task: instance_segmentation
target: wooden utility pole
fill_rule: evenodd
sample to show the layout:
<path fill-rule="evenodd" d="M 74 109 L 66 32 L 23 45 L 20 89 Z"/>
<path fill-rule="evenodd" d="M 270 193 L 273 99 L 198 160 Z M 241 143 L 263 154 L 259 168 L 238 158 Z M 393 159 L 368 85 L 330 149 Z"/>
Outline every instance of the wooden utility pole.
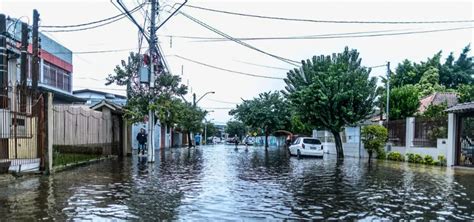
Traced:
<path fill-rule="evenodd" d="M 27 97 L 26 99 L 27 93 L 26 95 L 27 83 L 28 61 L 27 57 L 28 43 L 28 26 L 26 23 L 22 23 L 21 26 L 21 44 L 20 65 L 20 91 L 19 89 L 20 95 L 20 112 L 26 112 L 26 103 Z"/>
<path fill-rule="evenodd" d="M 32 51 L 33 55 L 32 62 L 32 88 L 35 92 L 38 88 L 39 74 L 40 72 L 39 67 L 40 69 L 39 46 L 40 48 L 39 41 L 40 41 L 39 36 L 38 26 L 39 22 L 39 16 L 40 16 L 37 10 L 33 10 L 33 15 L 32 46 Z"/>
<path fill-rule="evenodd" d="M 0 14 L 0 109 L 8 108 L 8 64 L 7 43 L 6 22 L 6 18 L 4 14 Z M 0 158 L 5 159 L 9 159 L 8 137 L 3 136 L 0 139 Z M 2 121 L 2 123 L 0 123 L 0 127 L 6 128 L 4 126 L 10 127 Z M 7 132 L 2 132 L 2 134 L 7 134 Z M 5 135 L 8 136 L 10 135 Z"/>
<path fill-rule="evenodd" d="M 0 14 L 0 108 L 7 108 L 8 106 L 8 97 L 7 99 L 8 93 L 8 62 L 7 43 L 6 20 L 6 18 L 4 14 Z"/>

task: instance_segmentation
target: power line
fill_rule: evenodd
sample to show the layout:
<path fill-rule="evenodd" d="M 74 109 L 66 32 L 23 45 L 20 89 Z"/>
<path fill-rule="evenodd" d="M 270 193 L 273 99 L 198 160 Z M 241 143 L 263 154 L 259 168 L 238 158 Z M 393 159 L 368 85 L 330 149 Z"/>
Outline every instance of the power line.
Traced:
<path fill-rule="evenodd" d="M 69 25 L 42 25 L 39 27 L 44 28 L 72 28 L 76 27 L 87 26 L 112 20 L 121 16 L 124 16 L 125 14 L 126 13 L 121 13 L 119 14 L 114 16 L 99 20 L 90 22 L 77 24 Z M 143 2 L 142 4 L 141 4 L 135 8 L 133 10 L 141 8 L 144 4 Z"/>
<path fill-rule="evenodd" d="M 351 35 L 343 33 L 336 33 L 332 35 L 330 34 L 317 35 L 307 36 L 294 36 L 272 37 L 254 37 L 238 38 L 234 38 L 237 40 L 246 41 L 269 40 L 308 40 L 335 39 L 352 38 L 375 37 L 389 36 L 408 35 L 420 34 L 429 33 L 443 32 L 461 30 L 470 29 L 474 28 L 474 26 L 469 26 L 465 27 L 459 27 L 439 29 L 434 29 L 414 31 L 408 31 L 404 32 L 400 30 L 399 32 L 393 32 L 383 33 L 383 31 L 363 32 L 358 33 L 367 33 L 358 35 L 356 31 L 353 33 L 357 35 Z M 229 41 L 233 41 L 228 39 L 220 38 L 210 38 L 194 36 L 179 36 L 183 38 L 202 40 L 196 42 L 210 42 Z"/>
<path fill-rule="evenodd" d="M 225 101 L 212 99 L 210 98 L 204 98 L 204 99 L 215 102 L 226 104 L 233 104 L 236 105 L 240 103 L 238 103 Z"/>
<path fill-rule="evenodd" d="M 118 49 L 100 50 L 82 51 L 73 51 L 72 50 L 72 54 L 92 54 L 109 53 L 117 52 L 130 51 L 134 51 L 140 49 L 138 48 L 130 48 L 126 49 Z M 71 53 L 71 52 L 66 52 L 63 51 L 59 52 L 50 52 L 48 53 L 55 54 L 67 54 Z"/>
<path fill-rule="evenodd" d="M 186 7 L 202 10 L 218 13 L 255 18 L 277 20 L 299 22 L 325 23 L 351 24 L 436 24 L 459 23 L 470 23 L 474 22 L 474 20 L 448 20 L 426 21 L 371 21 L 349 20 L 317 20 L 313 19 L 293 18 L 272 16 L 268 16 L 252 14 L 235 12 L 215 9 L 197 6 L 187 4 Z"/>
<path fill-rule="evenodd" d="M 83 24 L 89 24 L 87 23 L 75 25 L 63 26 L 64 27 L 60 27 L 64 29 L 51 30 L 42 30 L 42 32 L 47 32 L 45 33 L 52 32 L 72 32 L 83 31 L 97 28 L 116 22 L 128 16 L 124 13 L 120 13 L 122 14 L 116 16 L 101 20 L 102 21 L 91 22 L 89 23 L 96 24 L 102 22 L 105 20 L 108 22 L 103 23 L 93 26 L 75 29 L 65 29 L 66 28 L 70 28 L 86 26 Z M 129 12 L 133 13 L 139 10 L 143 5 L 143 4 L 136 7 Z M 45 27 L 47 26 L 42 26 Z"/>
<path fill-rule="evenodd" d="M 240 60 L 235 60 L 238 62 L 251 65 L 261 67 L 274 69 L 287 71 L 290 69 L 286 68 L 276 67 L 272 66 L 262 65 L 254 63 L 242 61 Z"/>
<path fill-rule="evenodd" d="M 171 55 L 190 62 L 191 62 L 204 66 L 219 70 L 237 74 L 249 76 L 254 77 L 271 79 L 282 80 L 285 78 L 266 76 L 250 73 L 242 72 L 219 67 L 201 62 L 187 58 L 183 57 L 179 55 Z"/>
<path fill-rule="evenodd" d="M 179 12 L 181 14 L 192 21 L 196 23 L 213 32 L 233 41 L 241 45 L 259 52 L 284 62 L 290 64 L 294 66 L 298 66 L 300 63 L 294 60 L 289 59 L 278 56 L 267 52 L 257 48 L 249 44 L 234 38 L 232 36 L 228 35 L 209 25 L 187 14 L 183 12 Z"/>
<path fill-rule="evenodd" d="M 210 110 L 220 110 L 218 109 L 224 110 L 228 110 L 236 108 L 234 107 L 202 107 L 203 109 Z"/>

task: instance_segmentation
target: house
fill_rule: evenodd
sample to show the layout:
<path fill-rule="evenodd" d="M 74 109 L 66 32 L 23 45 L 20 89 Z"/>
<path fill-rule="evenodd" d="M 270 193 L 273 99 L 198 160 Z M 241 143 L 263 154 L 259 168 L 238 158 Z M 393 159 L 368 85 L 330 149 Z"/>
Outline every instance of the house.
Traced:
<path fill-rule="evenodd" d="M 41 46 L 39 54 L 40 58 L 38 86 L 39 90 L 45 92 L 52 92 L 54 96 L 53 101 L 54 104 L 61 104 L 84 103 L 83 99 L 76 97 L 72 94 L 73 84 L 73 68 L 72 51 L 49 37 L 40 32 L 39 34 Z M 9 83 L 18 83 L 20 79 L 20 68 L 19 70 L 20 62 L 19 56 L 20 54 L 20 49 L 22 22 L 13 18 L 8 18 L 6 23 L 8 33 L 12 40 L 7 44 L 7 48 L 12 52 L 16 52 L 17 56 L 17 59 L 10 59 L 9 64 L 9 70 L 11 70 L 9 78 Z M 31 63 L 32 59 L 32 40 L 30 34 L 28 42 L 28 62 L 29 60 L 27 75 L 27 85 L 31 86 L 31 74 L 32 67 Z"/>
<path fill-rule="evenodd" d="M 126 105 L 127 97 L 122 95 L 117 94 L 113 94 L 96 90 L 88 89 L 80 89 L 82 90 L 77 90 L 73 91 L 73 95 L 80 98 L 85 99 L 85 104 L 89 105 L 93 105 L 102 101 L 102 100 L 106 100 L 110 102 L 112 102 L 118 105 L 122 106 Z"/>
<path fill-rule="evenodd" d="M 458 104 L 458 98 L 456 93 L 452 92 L 436 92 L 432 94 L 424 97 L 420 99 L 420 105 L 417 113 L 421 113 L 425 112 L 430 105 L 439 105 L 445 102 L 446 102 L 448 107 L 451 107 L 457 104 Z"/>

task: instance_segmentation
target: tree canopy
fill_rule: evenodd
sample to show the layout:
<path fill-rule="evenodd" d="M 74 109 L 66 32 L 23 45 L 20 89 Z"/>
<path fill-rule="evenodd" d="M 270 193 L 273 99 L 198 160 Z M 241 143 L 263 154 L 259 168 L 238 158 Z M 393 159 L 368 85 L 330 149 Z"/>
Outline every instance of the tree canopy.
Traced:
<path fill-rule="evenodd" d="M 419 97 L 420 99 L 418 88 L 412 85 L 405 85 L 401 87 L 394 88 L 390 91 L 389 112 L 389 118 L 392 120 L 404 119 L 404 118 L 413 116 L 418 110 L 420 104 Z M 384 94 L 383 103 L 386 104 L 386 94 Z"/>
<path fill-rule="evenodd" d="M 351 125 L 365 119 L 373 112 L 374 102 L 376 95 L 376 78 L 369 78 L 370 69 L 362 66 L 357 50 L 351 50 L 346 47 L 342 53 L 334 54 L 330 56 L 315 56 L 311 59 L 302 62 L 302 72 L 297 69 L 289 71 L 285 80 L 287 84 L 285 94 L 295 109 L 297 115 L 306 123 L 315 128 L 326 129 L 332 132 L 336 141 L 337 154 L 339 158 L 343 158 L 342 140 L 340 134 L 344 126 Z"/>
<path fill-rule="evenodd" d="M 239 120 L 242 121 L 245 125 L 255 129 L 259 129 L 263 131 L 265 135 L 265 147 L 268 147 L 268 136 L 276 130 L 287 128 L 290 124 L 290 112 L 287 104 L 286 104 L 284 99 L 279 92 L 263 92 L 257 97 L 251 100 L 247 100 L 237 106 L 228 113 L 234 116 Z"/>
<path fill-rule="evenodd" d="M 437 69 L 438 76 L 436 82 L 429 81 L 433 84 L 437 84 L 446 88 L 447 89 L 456 89 L 463 84 L 474 84 L 474 67 L 473 58 L 469 56 L 470 49 L 470 45 L 466 45 L 456 60 L 452 52 L 445 60 L 443 64 L 441 61 L 442 52 L 441 51 L 424 61 L 417 63 L 406 59 L 398 65 L 393 76 L 392 74 L 391 84 L 396 87 L 400 87 L 408 84 L 413 85 L 419 84 L 426 72 L 430 71 L 431 77 L 434 77 L 435 69 Z"/>
<path fill-rule="evenodd" d="M 234 137 L 236 134 L 238 137 L 242 137 L 245 136 L 246 132 L 246 126 L 242 122 L 233 120 L 235 121 L 228 121 L 225 127 L 225 131 L 228 135 L 229 133 L 229 137 Z"/>
<path fill-rule="evenodd" d="M 108 74 L 106 85 L 114 84 L 121 86 L 127 86 L 127 95 L 128 101 L 124 108 L 126 118 L 133 122 L 138 122 L 143 121 L 144 117 L 148 114 L 148 110 L 153 110 L 161 123 L 172 124 L 177 123 L 177 114 L 173 112 L 178 112 L 176 103 L 180 102 L 178 98 L 184 96 L 187 92 L 187 87 L 181 83 L 181 77 L 167 73 L 155 74 L 155 88 L 151 89 L 146 85 L 140 83 L 138 73 L 139 68 L 142 63 L 140 54 L 131 52 L 127 61 L 122 60 L 120 65 L 117 65 L 114 70 L 115 74 Z M 153 102 L 149 102 L 153 99 Z"/>

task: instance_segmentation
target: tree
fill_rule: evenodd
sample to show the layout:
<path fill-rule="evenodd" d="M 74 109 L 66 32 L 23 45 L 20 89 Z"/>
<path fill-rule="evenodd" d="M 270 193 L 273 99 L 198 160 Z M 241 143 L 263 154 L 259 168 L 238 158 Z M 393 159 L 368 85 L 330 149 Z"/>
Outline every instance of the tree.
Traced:
<path fill-rule="evenodd" d="M 376 95 L 376 78 L 369 78 L 370 68 L 361 66 L 361 60 L 359 54 L 356 50 L 350 50 L 346 47 L 342 53 L 334 54 L 331 56 L 314 56 L 312 60 L 302 61 L 302 66 L 303 72 L 297 69 L 289 71 L 285 80 L 287 84 L 285 94 L 291 103 L 300 119 L 314 128 L 327 129 L 334 135 L 338 159 L 344 157 L 342 143 L 340 133 L 345 125 L 352 125 L 365 119 L 373 112 L 374 102 Z"/>
<path fill-rule="evenodd" d="M 265 139 L 265 148 L 268 148 L 268 137 L 272 132 L 289 127 L 290 123 L 290 113 L 287 105 L 284 99 L 279 92 L 267 92 L 259 94 L 258 97 L 251 100 L 247 100 L 240 104 L 234 109 L 229 112 L 229 114 L 234 116 L 248 126 L 252 128 L 259 128 L 264 131 Z"/>
<path fill-rule="evenodd" d="M 420 80 L 415 86 L 417 87 L 421 97 L 423 97 L 431 94 L 435 92 L 440 92 L 445 91 L 445 88 L 439 84 L 439 72 L 437 68 L 431 67 L 426 71 L 424 72 Z"/>
<path fill-rule="evenodd" d="M 215 123 L 209 122 L 205 122 L 203 127 L 205 127 L 206 131 L 207 137 L 213 136 L 217 136 L 218 131 L 215 125 L 213 124 Z"/>
<path fill-rule="evenodd" d="M 177 107 L 178 98 L 184 96 L 187 92 L 187 86 L 180 84 L 181 80 L 179 76 L 168 74 L 170 73 L 162 72 L 159 75 L 155 74 L 155 87 L 152 91 L 148 86 L 140 83 L 138 75 L 138 70 L 142 63 L 141 55 L 136 53 L 131 52 L 127 61 L 122 60 L 121 65 L 117 65 L 114 70 L 115 74 L 108 74 L 106 85 L 109 85 L 114 83 L 120 86 L 127 86 L 127 103 L 124 108 L 125 112 L 125 117 L 133 123 L 143 121 L 144 117 L 148 115 L 148 110 L 153 110 L 158 120 L 163 123 L 172 125 L 177 122 L 177 116 L 179 111 Z"/>
<path fill-rule="evenodd" d="M 473 58 L 468 55 L 471 49 L 470 50 L 470 44 L 464 48 L 456 61 L 452 53 L 448 56 L 445 62 L 442 66 L 440 70 L 440 83 L 448 88 L 454 89 L 463 84 L 474 84 L 474 67 Z"/>
<path fill-rule="evenodd" d="M 362 128 L 361 134 L 364 147 L 367 151 L 369 155 L 369 161 L 370 163 L 373 153 L 375 152 L 379 154 L 383 154 L 385 152 L 382 152 L 384 145 L 388 138 L 388 133 L 387 129 L 383 126 L 379 125 L 370 125 Z"/>
<path fill-rule="evenodd" d="M 178 121 L 177 122 L 177 126 L 183 130 L 187 134 L 188 142 L 188 147 L 192 147 L 191 138 L 191 132 L 199 132 L 202 128 L 202 121 L 207 113 L 206 111 L 201 109 L 198 107 L 194 106 L 190 103 L 186 102 L 179 102 L 181 103 L 177 103 L 177 110 L 175 111 L 179 112 L 177 116 Z"/>
<path fill-rule="evenodd" d="M 462 51 L 457 59 L 456 59 L 452 53 L 447 57 L 444 63 L 441 63 L 441 51 L 426 60 L 419 63 L 412 62 L 406 59 L 401 63 L 399 63 L 394 74 L 391 79 L 392 86 L 399 87 L 406 85 L 414 85 L 419 84 L 424 74 L 430 69 L 437 69 L 439 74 L 439 78 L 436 83 L 447 89 L 455 89 L 464 84 L 468 85 L 470 84 L 474 84 L 474 67 L 473 58 L 469 56 L 470 50 L 470 45 L 467 45 Z"/>
<path fill-rule="evenodd" d="M 241 137 L 245 135 L 246 133 L 246 127 L 243 122 L 237 121 L 228 121 L 225 128 L 225 132 L 231 136 L 238 135 L 236 136 Z"/>
<path fill-rule="evenodd" d="M 419 97 L 419 93 L 417 87 L 410 85 L 405 85 L 405 86 L 394 88 L 390 91 L 389 112 L 389 118 L 392 120 L 404 119 L 404 118 L 412 116 L 417 112 L 420 104 Z M 384 96 L 384 105 L 386 102 L 386 93 Z"/>
<path fill-rule="evenodd" d="M 472 85 L 460 85 L 457 91 L 458 91 L 459 97 L 459 102 L 462 103 L 474 101 L 474 84 L 470 84 Z"/>

